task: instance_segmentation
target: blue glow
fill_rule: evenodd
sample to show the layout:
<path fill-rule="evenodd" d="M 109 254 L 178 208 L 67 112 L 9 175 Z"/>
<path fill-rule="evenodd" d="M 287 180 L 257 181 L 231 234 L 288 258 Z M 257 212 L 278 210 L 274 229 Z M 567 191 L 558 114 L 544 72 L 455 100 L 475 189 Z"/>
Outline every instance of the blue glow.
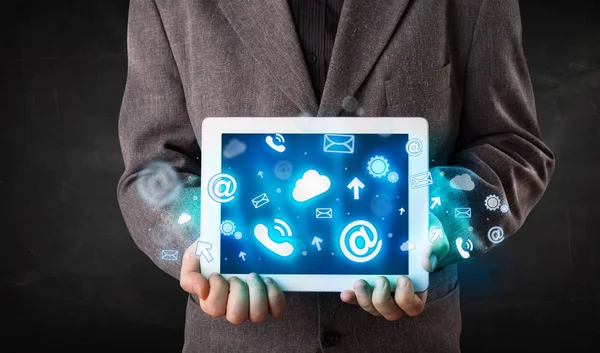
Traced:
<path fill-rule="evenodd" d="M 408 274 L 408 252 L 400 248 L 408 239 L 408 218 L 395 212 L 403 207 L 408 213 L 408 154 L 403 151 L 408 139 L 407 134 L 397 134 L 384 138 L 377 134 L 338 135 L 334 134 L 286 134 L 280 138 L 272 134 L 272 145 L 286 147 L 282 152 L 270 146 L 265 134 L 222 134 L 222 146 L 228 146 L 233 139 L 238 146 L 242 143 L 246 148 L 242 155 L 234 158 L 223 158 L 220 184 L 214 193 L 218 200 L 234 198 L 221 204 L 221 222 L 228 220 L 235 224 L 234 236 L 222 236 L 221 241 L 221 273 L 230 273 L 313 274 Z M 348 187 L 356 177 L 364 187 L 356 186 L 360 198 L 354 198 L 354 189 Z M 395 172 L 390 181 L 386 177 L 391 171 Z M 245 259 L 239 256 L 242 251 Z"/>

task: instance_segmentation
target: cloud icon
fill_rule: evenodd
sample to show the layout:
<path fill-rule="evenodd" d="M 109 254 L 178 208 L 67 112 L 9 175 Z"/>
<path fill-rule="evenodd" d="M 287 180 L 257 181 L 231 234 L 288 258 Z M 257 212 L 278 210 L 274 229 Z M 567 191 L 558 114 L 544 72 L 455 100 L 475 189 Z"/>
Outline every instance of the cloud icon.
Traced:
<path fill-rule="evenodd" d="M 179 224 L 183 224 L 186 223 L 191 220 L 191 216 L 190 215 L 186 213 L 182 213 L 179 218 L 178 221 Z"/>
<path fill-rule="evenodd" d="M 246 144 L 239 140 L 234 138 L 226 145 L 223 151 L 223 156 L 228 159 L 234 158 L 235 157 L 245 152 L 247 148 Z"/>
<path fill-rule="evenodd" d="M 461 190 L 470 191 L 474 189 L 475 185 L 470 176 L 470 175 L 466 174 L 462 174 L 451 179 L 450 184 L 452 188 Z"/>
<path fill-rule="evenodd" d="M 405 241 L 400 247 L 400 250 L 403 251 L 410 251 L 415 249 L 415 244 L 409 240 Z"/>
<path fill-rule="evenodd" d="M 293 199 L 299 202 L 303 202 L 315 197 L 325 192 L 330 188 L 331 184 L 330 180 L 327 176 L 321 175 L 315 170 L 309 170 L 304 173 L 302 177 L 296 181 L 295 186 L 292 192 Z"/>

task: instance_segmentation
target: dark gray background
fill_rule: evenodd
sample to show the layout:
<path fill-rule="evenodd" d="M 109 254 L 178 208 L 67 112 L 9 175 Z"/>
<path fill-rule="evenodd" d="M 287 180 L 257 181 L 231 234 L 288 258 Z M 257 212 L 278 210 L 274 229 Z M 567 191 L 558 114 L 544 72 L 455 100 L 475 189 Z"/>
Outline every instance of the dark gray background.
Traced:
<path fill-rule="evenodd" d="M 127 1 L 74 0 L 10 1 L 2 3 L 0 27 L 0 75 L 2 91 L 0 110 L 0 236 L 1 350 L 15 342 L 21 346 L 8 351 L 39 352 L 59 346 L 64 351 L 102 351 L 109 347 L 145 352 L 174 352 L 182 350 L 185 296 L 175 280 L 162 273 L 136 248 L 125 227 L 115 197 L 116 184 L 123 168 L 117 136 L 117 121 L 126 75 L 126 45 Z M 559 1 L 521 0 L 524 29 L 524 43 L 534 83 L 540 123 L 545 139 L 557 156 L 557 168 L 548 191 L 517 236 L 486 255 L 461 265 L 464 352 L 598 351 L 600 335 L 600 224 L 600 188 L 598 178 L 600 155 L 600 9 L 599 1 Z"/>

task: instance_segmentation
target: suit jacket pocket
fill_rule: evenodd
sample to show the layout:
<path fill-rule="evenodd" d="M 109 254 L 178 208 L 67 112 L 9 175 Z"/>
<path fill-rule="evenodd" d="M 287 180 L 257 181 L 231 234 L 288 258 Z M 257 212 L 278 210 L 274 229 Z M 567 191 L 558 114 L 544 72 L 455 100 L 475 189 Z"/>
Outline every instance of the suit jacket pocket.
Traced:
<path fill-rule="evenodd" d="M 404 105 L 432 99 L 438 95 L 445 92 L 450 89 L 452 82 L 452 65 L 449 63 L 441 68 L 416 74 L 408 75 L 400 75 L 384 82 L 387 104 L 389 106 Z"/>

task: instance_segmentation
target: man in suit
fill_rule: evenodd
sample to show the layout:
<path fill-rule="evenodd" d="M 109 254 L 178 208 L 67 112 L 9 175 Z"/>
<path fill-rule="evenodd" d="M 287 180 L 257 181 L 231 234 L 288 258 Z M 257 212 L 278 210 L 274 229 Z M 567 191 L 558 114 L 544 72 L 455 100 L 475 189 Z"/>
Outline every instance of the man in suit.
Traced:
<path fill-rule="evenodd" d="M 278 352 L 351 351 L 458 352 L 461 326 L 456 266 L 465 256 L 455 241 L 465 230 L 459 222 L 440 213 L 431 215 L 433 222 L 441 222 L 446 236 L 424 255 L 423 266 L 431 272 L 429 291 L 415 294 L 409 279 L 400 276 L 395 293 L 390 293 L 390 282 L 377 280 L 373 289 L 362 280 L 343 293 L 283 293 L 271 279 L 252 274 L 244 281 L 234 278 L 225 281 L 219 274 L 204 278 L 199 272 L 199 260 L 191 251 L 198 223 L 186 228 L 173 226 L 184 204 L 198 204 L 201 122 L 207 116 L 423 116 L 429 121 L 432 174 L 436 179 L 467 174 L 478 189 L 455 195 L 465 204 L 496 210 L 502 200 L 511 204 L 470 226 L 474 255 L 482 254 L 518 230 L 543 193 L 554 168 L 554 156 L 541 140 L 529 74 L 523 52 L 519 9 L 517 0 L 332 0 L 328 1 L 248 0 L 131 0 L 128 37 L 129 69 L 120 120 L 119 131 L 126 169 L 118 187 L 119 204 L 135 243 L 163 270 L 180 281 L 181 286 L 190 293 L 187 310 L 184 352 Z M 154 180 L 174 186 L 158 200 L 141 191 Z M 185 254 L 173 262 L 160 256 L 163 248 Z M 502 226 L 502 237 L 490 236 L 491 224 Z M 156 167 L 157 160 L 168 163 L 169 167 Z M 434 185 L 431 193 L 446 193 Z M 199 219 L 199 209 L 191 217 Z"/>

